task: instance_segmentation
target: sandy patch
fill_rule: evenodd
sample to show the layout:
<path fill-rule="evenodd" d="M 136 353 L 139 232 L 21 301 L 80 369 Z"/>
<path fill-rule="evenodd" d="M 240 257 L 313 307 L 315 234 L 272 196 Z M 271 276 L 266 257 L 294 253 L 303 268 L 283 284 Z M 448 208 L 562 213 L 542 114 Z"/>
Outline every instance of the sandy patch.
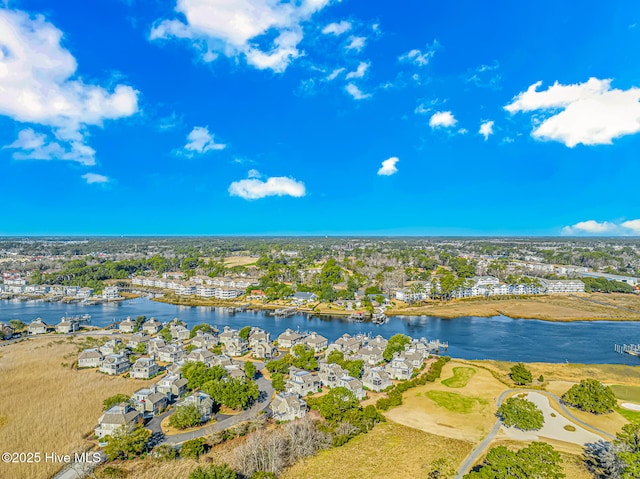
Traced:
<path fill-rule="evenodd" d="M 640 411 L 640 404 L 625 402 L 626 403 L 621 403 L 620 405 L 622 408 L 634 411 Z"/>

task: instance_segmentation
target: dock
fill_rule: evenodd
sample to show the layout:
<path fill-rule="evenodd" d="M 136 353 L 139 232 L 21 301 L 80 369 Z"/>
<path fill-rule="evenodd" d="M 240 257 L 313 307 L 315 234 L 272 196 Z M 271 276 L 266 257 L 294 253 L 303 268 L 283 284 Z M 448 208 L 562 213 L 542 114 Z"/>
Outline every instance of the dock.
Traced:
<path fill-rule="evenodd" d="M 614 345 L 614 349 L 617 353 L 622 354 L 628 354 L 633 356 L 640 357 L 640 344 L 623 344 L 619 345 Z"/>
<path fill-rule="evenodd" d="M 273 316 L 278 317 L 287 317 L 295 315 L 297 312 L 297 308 L 293 307 L 288 307 L 290 308 L 281 308 L 277 309 L 273 312 Z"/>

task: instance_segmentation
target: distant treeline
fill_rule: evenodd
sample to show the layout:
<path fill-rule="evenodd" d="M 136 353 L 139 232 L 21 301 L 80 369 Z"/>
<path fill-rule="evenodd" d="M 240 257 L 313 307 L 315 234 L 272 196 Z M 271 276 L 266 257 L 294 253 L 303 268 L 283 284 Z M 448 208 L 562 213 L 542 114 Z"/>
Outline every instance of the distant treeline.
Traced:
<path fill-rule="evenodd" d="M 635 291 L 633 286 L 620 281 L 610 280 L 603 278 L 584 277 L 580 278 L 585 284 L 585 292 L 604 292 L 609 293 L 613 292 L 628 293 L 632 293 Z"/>

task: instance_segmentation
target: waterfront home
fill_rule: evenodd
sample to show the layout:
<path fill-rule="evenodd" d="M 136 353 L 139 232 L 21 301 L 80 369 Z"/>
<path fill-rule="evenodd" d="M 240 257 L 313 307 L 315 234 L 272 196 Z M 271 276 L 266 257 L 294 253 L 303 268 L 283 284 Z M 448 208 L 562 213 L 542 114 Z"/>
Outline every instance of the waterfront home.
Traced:
<path fill-rule="evenodd" d="M 106 300 L 115 300 L 120 298 L 119 292 L 119 288 L 116 286 L 108 286 L 103 289 L 102 296 L 102 298 Z"/>
<path fill-rule="evenodd" d="M 61 296 L 65 294 L 65 287 L 61 285 L 52 285 L 50 289 L 49 293 L 54 296 Z"/>
<path fill-rule="evenodd" d="M 279 349 L 290 349 L 297 344 L 301 343 L 304 339 L 305 335 L 299 333 L 287 328 L 284 332 L 279 335 L 277 340 Z"/>
<path fill-rule="evenodd" d="M 425 357 L 424 351 L 419 351 L 414 348 L 407 348 L 399 354 L 399 358 L 403 360 L 409 364 L 415 369 L 419 369 L 422 365 L 426 356 Z"/>
<path fill-rule="evenodd" d="M 100 371 L 106 374 L 111 375 L 118 375 L 123 373 L 129 370 L 131 364 L 130 363 L 127 356 L 123 354 L 117 354 L 109 354 L 105 356 L 99 368 Z"/>
<path fill-rule="evenodd" d="M 35 285 L 34 292 L 37 295 L 41 296 L 45 295 L 49 293 L 51 289 L 51 285 L 42 284 L 40 285 Z"/>
<path fill-rule="evenodd" d="M 196 336 L 191 339 L 190 344 L 199 348 L 207 349 L 212 348 L 217 345 L 218 341 L 215 335 L 210 333 L 206 333 L 200 330 L 196 331 Z"/>
<path fill-rule="evenodd" d="M 157 360 L 167 363 L 172 363 L 180 361 L 184 358 L 184 350 L 181 344 L 170 343 L 158 350 L 157 355 Z"/>
<path fill-rule="evenodd" d="M 187 356 L 186 360 L 193 362 L 201 362 L 207 365 L 207 366 L 211 366 L 214 362 L 215 356 L 210 350 L 198 348 L 191 351 Z"/>
<path fill-rule="evenodd" d="M 65 296 L 70 297 L 77 297 L 80 290 L 80 286 L 65 286 L 64 292 Z"/>
<path fill-rule="evenodd" d="M 240 338 L 238 331 L 231 328 L 225 326 L 224 330 L 219 336 L 219 341 L 225 346 L 225 350 L 229 356 L 242 356 L 248 352 L 248 343 L 244 339 Z"/>
<path fill-rule="evenodd" d="M 281 392 L 276 394 L 270 405 L 272 416 L 276 421 L 290 421 L 304 417 L 307 412 L 307 404 L 298 394 Z"/>
<path fill-rule="evenodd" d="M 317 373 L 304 370 L 292 367 L 290 367 L 290 376 L 285 385 L 287 392 L 292 392 L 302 396 L 304 396 L 310 393 L 316 393 L 322 384 Z"/>
<path fill-rule="evenodd" d="M 153 355 L 157 356 L 160 350 L 166 346 L 166 344 L 163 338 L 153 338 L 148 341 L 147 346 L 147 352 L 149 355 Z"/>
<path fill-rule="evenodd" d="M 155 360 L 151 358 L 138 358 L 131 368 L 130 373 L 130 378 L 143 379 L 148 379 L 155 376 L 159 373 L 159 367 Z"/>
<path fill-rule="evenodd" d="M 56 325 L 56 333 L 67 334 L 72 333 L 78 331 L 79 327 L 79 322 L 72 319 L 63 318 L 61 322 Z"/>
<path fill-rule="evenodd" d="M 127 342 L 127 346 L 132 349 L 137 349 L 140 345 L 144 345 L 145 352 L 148 344 L 150 342 L 151 338 L 145 334 L 141 332 L 137 332 L 132 335 Z"/>
<path fill-rule="evenodd" d="M 270 333 L 267 332 L 260 328 L 252 327 L 248 337 L 249 346 L 253 349 L 254 345 L 260 342 L 270 342 Z"/>
<path fill-rule="evenodd" d="M 318 374 L 322 384 L 324 386 L 331 388 L 337 387 L 339 379 L 343 376 L 347 375 L 347 371 L 337 364 L 333 363 L 329 363 L 325 360 L 321 360 L 319 363 L 319 372 Z"/>
<path fill-rule="evenodd" d="M 93 296 L 94 291 L 93 288 L 85 287 L 79 289 L 76 295 L 77 298 L 85 299 L 89 299 L 92 295 Z"/>
<path fill-rule="evenodd" d="M 177 406 L 182 406 L 195 405 L 200 413 L 202 422 L 208 421 L 211 417 L 213 412 L 213 408 L 214 402 L 211 397 L 207 394 L 203 392 L 195 392 L 188 396 L 179 404 Z"/>
<path fill-rule="evenodd" d="M 328 340 L 324 336 L 320 335 L 315 332 L 312 332 L 303 339 L 302 343 L 310 347 L 313 351 L 317 353 L 327 348 L 328 344 Z"/>
<path fill-rule="evenodd" d="M 549 294 L 585 292 L 585 286 L 583 282 L 577 279 L 573 280 L 552 280 L 539 278 L 539 280 L 545 293 Z M 623 277 L 627 283 L 635 286 L 634 282 L 636 278 Z M 588 276 L 586 274 L 582 276 Z M 615 279 L 619 281 L 621 279 Z"/>
<path fill-rule="evenodd" d="M 292 302 L 296 304 L 301 305 L 311 302 L 318 302 L 318 295 L 314 293 L 310 292 L 296 292 L 292 297 L 291 295 Z"/>
<path fill-rule="evenodd" d="M 152 335 L 157 334 L 162 328 L 162 324 L 154 318 L 153 317 L 148 320 L 149 321 L 144 322 L 142 326 L 142 330 L 147 334 Z"/>
<path fill-rule="evenodd" d="M 362 345 L 362 337 L 358 336 L 354 337 L 346 333 L 339 338 L 331 345 L 330 349 L 336 349 L 346 354 L 356 353 L 360 349 Z"/>
<path fill-rule="evenodd" d="M 175 398 L 182 396 L 186 391 L 188 381 L 184 378 L 182 378 L 178 375 L 169 375 L 161 379 L 157 384 L 157 391 L 161 393 L 166 395 L 169 400 L 171 401 Z"/>
<path fill-rule="evenodd" d="M 197 290 L 196 286 L 188 284 L 189 283 L 185 283 L 181 285 L 180 285 L 178 289 L 176 289 L 176 293 L 177 295 L 186 296 L 190 296 L 195 295 Z"/>
<path fill-rule="evenodd" d="M 392 385 L 392 380 L 388 373 L 381 367 L 375 367 L 371 368 L 365 368 L 363 376 L 362 381 L 363 386 L 373 391 L 379 392 L 384 390 Z"/>
<path fill-rule="evenodd" d="M 188 340 L 190 337 L 190 331 L 185 326 L 181 325 L 173 325 L 169 328 L 173 339 L 181 341 Z"/>
<path fill-rule="evenodd" d="M 252 300 L 262 300 L 266 298 L 266 295 L 263 290 L 258 289 L 256 290 L 252 290 L 250 294 L 247 297 L 247 299 Z"/>
<path fill-rule="evenodd" d="M 383 353 L 386 348 L 388 343 L 388 340 L 380 335 L 375 336 L 377 337 L 371 339 L 371 338 L 367 340 L 367 345 L 377 347 L 383 351 Z"/>
<path fill-rule="evenodd" d="M 366 396 L 366 392 L 364 391 L 362 382 L 358 379 L 352 377 L 348 375 L 344 375 L 338 379 L 338 387 L 343 387 L 349 390 L 355 395 L 358 400 L 363 400 Z"/>
<path fill-rule="evenodd" d="M 104 344 L 100 348 L 101 353 L 106 356 L 107 355 L 112 354 L 123 349 L 124 349 L 124 343 L 119 339 L 111 339 Z"/>
<path fill-rule="evenodd" d="M 163 279 L 167 279 L 180 280 L 185 278 L 186 274 L 182 272 L 176 271 L 172 271 L 174 272 L 165 272 L 161 275 Z"/>
<path fill-rule="evenodd" d="M 148 388 L 144 388 L 137 391 L 132 395 L 131 401 L 134 408 L 143 415 L 144 418 L 150 418 L 163 412 L 168 405 L 168 400 L 166 395 L 158 391 L 155 385 Z"/>
<path fill-rule="evenodd" d="M 91 368 L 98 367 L 102 364 L 103 356 L 101 352 L 98 349 L 92 348 L 90 349 L 86 349 L 82 351 L 78 354 L 78 368 Z"/>
<path fill-rule="evenodd" d="M 28 335 L 33 335 L 46 334 L 48 331 L 48 326 L 41 318 L 37 318 L 37 319 L 30 323 L 28 327 Z"/>
<path fill-rule="evenodd" d="M 2 322 L 0 322 L 0 339 L 4 339 L 7 340 L 12 338 L 13 334 L 13 329 L 9 324 Z"/>
<path fill-rule="evenodd" d="M 378 364 L 384 360 L 383 355 L 383 350 L 373 345 L 364 346 L 358 350 L 357 355 L 358 358 L 363 360 L 365 364 L 369 365 L 374 366 Z"/>
<path fill-rule="evenodd" d="M 264 341 L 253 343 L 252 350 L 252 357 L 259 359 L 272 359 L 278 355 L 278 350 L 272 343 Z"/>
<path fill-rule="evenodd" d="M 106 436 L 111 435 L 117 430 L 123 430 L 130 433 L 142 420 L 142 415 L 130 405 L 126 403 L 121 403 L 110 408 L 99 418 L 98 425 L 95 430 L 95 437 L 102 438 Z"/>
<path fill-rule="evenodd" d="M 126 319 L 120 322 L 118 328 L 121 333 L 133 333 L 135 330 L 136 325 L 136 321 L 132 320 L 131 317 L 127 317 Z"/>
<path fill-rule="evenodd" d="M 394 357 L 385 367 L 385 371 L 394 379 L 399 380 L 403 380 L 410 379 L 413 373 L 413 366 L 409 363 L 398 357 Z"/>

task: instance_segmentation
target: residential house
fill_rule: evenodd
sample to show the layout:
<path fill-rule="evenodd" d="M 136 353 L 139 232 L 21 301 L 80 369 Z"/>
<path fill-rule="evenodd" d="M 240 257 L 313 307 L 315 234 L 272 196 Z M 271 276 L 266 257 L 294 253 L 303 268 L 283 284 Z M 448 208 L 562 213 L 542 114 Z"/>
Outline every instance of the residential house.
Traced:
<path fill-rule="evenodd" d="M 162 324 L 154 318 L 150 318 L 149 320 L 144 323 L 143 322 L 142 329 L 146 334 L 152 335 L 157 334 L 162 328 Z"/>
<path fill-rule="evenodd" d="M 358 379 L 352 377 L 348 375 L 344 375 L 338 379 L 338 387 L 343 387 L 349 390 L 355 395 L 358 400 L 362 400 L 366 398 L 366 393 L 363 388 L 363 383 Z"/>
<path fill-rule="evenodd" d="M 169 400 L 182 396 L 186 391 L 188 381 L 184 378 L 182 378 L 178 375 L 169 375 L 161 379 L 157 384 L 157 391 L 161 393 L 166 395 Z"/>
<path fill-rule="evenodd" d="M 148 341 L 147 346 L 147 352 L 149 355 L 158 356 L 160 350 L 166 346 L 166 344 L 163 338 L 153 338 Z"/>
<path fill-rule="evenodd" d="M 289 393 L 281 392 L 276 394 L 270 405 L 272 416 L 276 421 L 289 421 L 302 418 L 307 414 L 307 403 L 295 393 Z"/>
<path fill-rule="evenodd" d="M 64 292 L 65 296 L 70 297 L 77 297 L 80 290 L 80 286 L 65 286 Z"/>
<path fill-rule="evenodd" d="M 102 298 L 106 300 L 115 300 L 120 298 L 119 292 L 119 288 L 116 286 L 108 286 L 103 289 L 102 296 Z"/>
<path fill-rule="evenodd" d="M 196 392 L 184 398 L 184 400 L 178 406 L 196 405 L 201 415 L 202 422 L 208 421 L 211 417 L 213 412 L 213 408 L 214 402 L 211 397 L 207 394 L 203 392 Z"/>
<path fill-rule="evenodd" d="M 13 334 L 13 329 L 9 324 L 2 322 L 0 322 L 0 339 L 4 339 L 7 340 L 12 338 Z"/>
<path fill-rule="evenodd" d="M 72 319 L 63 318 L 60 323 L 56 324 L 56 333 L 67 334 L 72 333 L 78 331 L 79 327 L 79 322 Z"/>
<path fill-rule="evenodd" d="M 184 350 L 181 344 L 170 343 L 158 350 L 157 359 L 162 362 L 168 363 L 172 363 L 180 361 L 184 358 Z"/>
<path fill-rule="evenodd" d="M 336 347 L 331 349 L 336 348 L 346 354 L 356 353 L 360 349 L 362 345 L 362 338 L 358 336 L 353 337 L 346 332 L 331 345 Z"/>
<path fill-rule="evenodd" d="M 247 297 L 247 299 L 252 300 L 262 300 L 266 298 L 266 295 L 263 290 L 258 289 L 256 290 L 252 290 L 250 294 Z"/>
<path fill-rule="evenodd" d="M 367 340 L 367 345 L 377 347 L 383 351 L 383 353 L 386 348 L 388 343 L 388 340 L 380 335 L 378 335 L 374 338 L 370 339 Z"/>
<path fill-rule="evenodd" d="M 384 351 L 378 347 L 373 345 L 368 345 L 358 349 L 357 356 L 364 361 L 365 364 L 373 366 L 380 363 L 380 362 L 384 361 L 383 354 Z"/>
<path fill-rule="evenodd" d="M 168 400 L 165 394 L 158 392 L 157 388 L 155 385 L 148 388 L 144 388 L 137 391 L 132 395 L 132 402 L 135 409 L 142 414 L 144 418 L 150 418 L 163 412 L 168 405 Z"/>
<path fill-rule="evenodd" d="M 291 298 L 294 303 L 300 305 L 312 302 L 318 301 L 318 295 L 314 293 L 310 292 L 296 292 Z"/>
<path fill-rule="evenodd" d="M 308 346 L 317 353 L 327 348 L 328 344 L 328 340 L 324 336 L 320 335 L 315 332 L 312 332 L 303 339 L 302 343 Z"/>
<path fill-rule="evenodd" d="M 304 396 L 310 393 L 316 393 L 322 384 L 317 373 L 291 367 L 290 370 L 290 376 L 286 383 L 285 387 L 288 392 L 293 392 L 301 396 Z"/>
<path fill-rule="evenodd" d="M 238 331 L 231 328 L 225 326 L 224 330 L 219 336 L 219 341 L 223 344 L 228 355 L 233 356 L 242 356 L 248 352 L 248 343 L 244 339 L 240 338 Z"/>
<path fill-rule="evenodd" d="M 130 378 L 143 379 L 148 379 L 155 376 L 159 373 L 159 366 L 153 358 L 138 358 L 131 368 L 130 373 Z"/>
<path fill-rule="evenodd" d="M 210 333 L 206 333 L 200 330 L 196 331 L 196 336 L 191 339 L 190 344 L 195 346 L 199 348 L 208 349 L 212 348 L 217 345 L 218 341 L 216 336 Z"/>
<path fill-rule="evenodd" d="M 130 363 L 127 356 L 123 354 L 117 354 L 109 354 L 105 356 L 100 366 L 99 370 L 104 373 L 110 375 L 118 375 L 128 371 L 130 367 Z"/>
<path fill-rule="evenodd" d="M 171 335 L 174 340 L 182 341 L 190 339 L 190 331 L 185 326 L 181 325 L 172 325 L 170 328 Z"/>
<path fill-rule="evenodd" d="M 321 360 L 319 363 L 319 372 L 318 374 L 322 384 L 324 386 L 331 388 L 337 387 L 339 379 L 347 374 L 347 371 L 337 364 L 333 363 L 329 363 L 325 360 Z"/>
<path fill-rule="evenodd" d="M 28 327 L 28 335 L 32 335 L 45 334 L 48 332 L 48 326 L 41 318 L 37 318 L 37 319 L 30 323 Z"/>
<path fill-rule="evenodd" d="M 116 338 L 117 339 L 112 339 L 108 341 L 103 345 L 100 348 L 101 353 L 106 356 L 107 355 L 115 353 L 117 351 L 124 349 L 124 345 L 122 341 Z"/>
<path fill-rule="evenodd" d="M 424 350 L 420 351 L 414 348 L 407 348 L 399 354 L 399 358 L 404 360 L 408 363 L 415 369 L 419 369 L 422 365 L 424 361 L 425 357 Z"/>
<path fill-rule="evenodd" d="M 141 332 L 136 332 L 128 339 L 127 346 L 132 349 L 136 349 L 140 347 L 140 345 L 144 345 L 144 351 L 146 351 L 148 343 L 151 341 L 151 338 L 145 334 Z"/>
<path fill-rule="evenodd" d="M 391 378 L 398 380 L 403 380 L 410 379 L 413 373 L 413 366 L 406 361 L 398 357 L 394 357 L 385 367 L 385 371 L 389 374 Z"/>
<path fill-rule="evenodd" d="M 132 333 L 135 331 L 136 321 L 132 320 L 131 316 L 126 318 L 126 319 L 120 322 L 118 326 L 119 332 L 124 333 Z"/>
<path fill-rule="evenodd" d="M 249 347 L 253 348 L 256 343 L 263 342 L 270 342 L 270 333 L 263 330 L 262 328 L 252 327 L 248 337 Z"/>
<path fill-rule="evenodd" d="M 305 335 L 299 333 L 292 330 L 288 328 L 284 332 L 279 335 L 277 340 L 279 349 L 290 349 L 297 344 L 302 343 L 304 339 Z"/>
<path fill-rule="evenodd" d="M 80 352 L 78 356 L 78 368 L 91 368 L 98 367 L 102 364 L 103 356 L 101 352 L 98 349 L 92 348 L 90 349 L 86 349 Z"/>
<path fill-rule="evenodd" d="M 272 359 L 278 356 L 278 349 L 271 343 L 266 341 L 262 341 L 253 344 L 252 349 L 252 357 L 260 359 Z"/>
<path fill-rule="evenodd" d="M 51 289 L 51 285 L 42 284 L 40 285 L 35 285 L 34 292 L 35 294 L 40 296 L 45 295 L 49 293 Z"/>
<path fill-rule="evenodd" d="M 104 413 L 98 420 L 98 425 L 95 430 L 95 436 L 101 438 L 113 434 L 116 430 L 123 429 L 128 432 L 132 431 L 141 421 L 142 415 L 130 405 L 126 403 L 113 406 Z"/>
<path fill-rule="evenodd" d="M 212 366 L 215 359 L 215 356 L 210 350 L 198 348 L 191 351 L 187 356 L 187 361 L 198 362 L 202 362 L 208 366 Z"/>
<path fill-rule="evenodd" d="M 88 299 L 92 296 L 94 292 L 93 288 L 84 287 L 79 289 L 76 295 L 76 297 L 83 299 Z"/>
<path fill-rule="evenodd" d="M 363 386 L 373 391 L 379 392 L 384 390 L 392 385 L 392 381 L 389 375 L 383 367 L 375 367 L 371 368 L 365 368 L 363 376 L 362 381 Z"/>

